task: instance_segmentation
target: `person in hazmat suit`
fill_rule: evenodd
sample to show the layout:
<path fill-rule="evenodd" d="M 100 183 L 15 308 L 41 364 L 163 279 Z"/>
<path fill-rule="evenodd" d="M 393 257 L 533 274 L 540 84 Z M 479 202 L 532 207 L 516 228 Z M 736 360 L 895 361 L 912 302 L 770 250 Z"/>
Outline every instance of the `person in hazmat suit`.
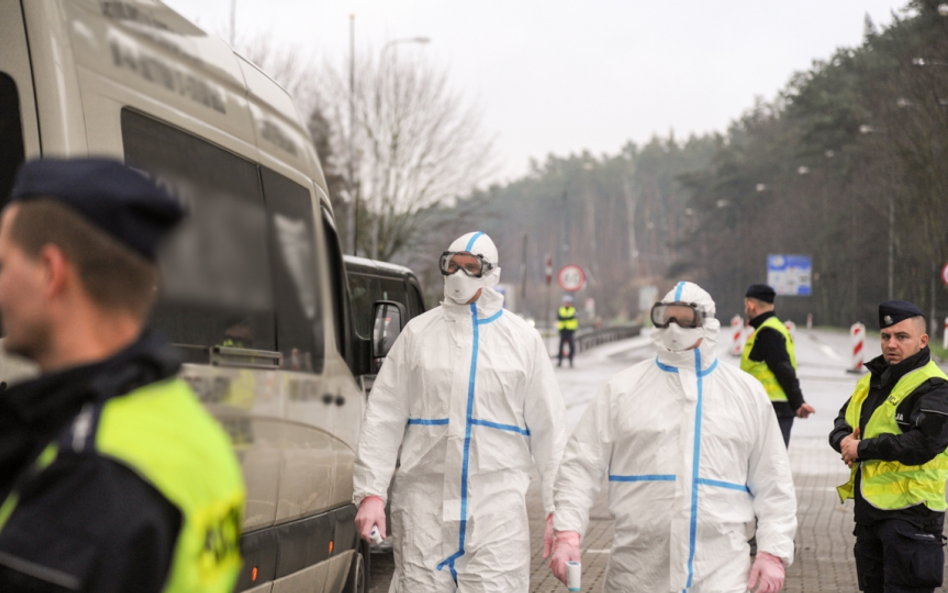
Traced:
<path fill-rule="evenodd" d="M 552 544 L 553 482 L 566 439 L 564 404 L 556 382 L 549 353 L 538 332 L 517 316 L 503 310 L 503 296 L 494 289 L 500 277 L 497 249 L 486 233 L 467 233 L 452 243 L 439 262 L 446 281 L 442 305 L 410 321 L 396 341 L 381 368 L 370 395 L 358 447 L 354 476 L 354 501 L 359 507 L 355 527 L 367 542 L 375 525 L 385 538 L 385 501 L 401 445 L 400 464 L 392 489 L 391 512 L 395 569 L 391 591 L 397 593 L 458 592 L 465 593 L 527 593 L 529 586 L 530 544 L 525 498 L 534 464 L 541 478 L 542 497 L 547 516 L 546 548 Z"/>
<path fill-rule="evenodd" d="M 758 592 L 773 593 L 782 587 L 786 568 L 793 561 L 796 501 L 787 451 L 772 406 L 760 382 L 734 366 L 720 363 L 714 354 L 720 328 L 711 295 L 693 283 L 681 282 L 651 309 L 656 358 L 639 363 L 609 379 L 589 405 L 567 443 L 555 486 L 555 544 L 550 568 L 565 583 L 567 561 L 580 561 L 580 538 L 587 528 L 589 513 L 603 481 L 608 475 L 609 509 L 615 520 L 615 535 L 603 588 L 608 593 L 669 591 L 743 593 L 756 587 Z M 745 527 L 757 518 L 758 551 L 752 567 Z"/>

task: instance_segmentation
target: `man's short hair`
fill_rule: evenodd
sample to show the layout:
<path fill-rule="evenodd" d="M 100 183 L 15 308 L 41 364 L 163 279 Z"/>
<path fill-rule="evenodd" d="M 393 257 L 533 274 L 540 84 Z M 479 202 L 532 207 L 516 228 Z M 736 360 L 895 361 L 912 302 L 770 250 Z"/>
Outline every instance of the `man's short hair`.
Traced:
<path fill-rule="evenodd" d="M 745 299 L 754 303 L 758 309 L 766 310 L 774 308 L 774 304 L 766 302 L 758 298 L 754 297 L 745 297 Z"/>
<path fill-rule="evenodd" d="M 56 245 L 74 266 L 83 285 L 93 302 L 105 309 L 122 309 L 144 320 L 154 304 L 158 276 L 157 267 L 141 255 L 99 229 L 69 207 L 53 199 L 42 198 L 16 204 L 18 209 L 10 229 L 12 240 L 30 257 L 36 257 L 44 246 L 50 244 Z"/>

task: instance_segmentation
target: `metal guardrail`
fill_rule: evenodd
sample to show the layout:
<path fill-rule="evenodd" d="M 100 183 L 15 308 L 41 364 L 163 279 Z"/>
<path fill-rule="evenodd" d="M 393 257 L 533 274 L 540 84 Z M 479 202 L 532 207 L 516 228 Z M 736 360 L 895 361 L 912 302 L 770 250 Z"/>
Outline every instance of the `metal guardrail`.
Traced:
<path fill-rule="evenodd" d="M 628 325 L 619 325 L 584 331 L 580 330 L 575 336 L 576 352 L 580 353 L 591 348 L 604 344 L 637 336 L 641 334 L 642 324 L 630 324 Z"/>

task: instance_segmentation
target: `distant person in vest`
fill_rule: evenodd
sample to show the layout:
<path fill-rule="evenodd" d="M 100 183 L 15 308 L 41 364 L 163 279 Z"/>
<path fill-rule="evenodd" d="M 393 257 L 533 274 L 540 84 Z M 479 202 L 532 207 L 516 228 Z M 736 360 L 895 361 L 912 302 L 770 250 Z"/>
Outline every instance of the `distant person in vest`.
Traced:
<path fill-rule="evenodd" d="M 569 345 L 569 361 L 570 367 L 573 367 L 573 360 L 575 348 L 575 333 L 578 328 L 578 320 L 576 316 L 576 310 L 573 304 L 574 299 L 572 295 L 567 294 L 562 298 L 563 304 L 558 311 L 558 329 L 560 336 L 560 340 L 558 354 L 558 367 L 562 367 L 565 346 Z"/>
<path fill-rule="evenodd" d="M 908 301 L 885 301 L 879 307 L 882 355 L 865 364 L 870 372 L 858 382 L 854 393 L 841 409 L 828 440 L 851 470 L 850 481 L 837 489 L 841 500 L 855 498 L 855 554 L 859 589 L 868 593 L 931 592 L 942 585 L 944 561 L 943 534 L 948 456 L 944 451 L 948 445 L 948 379 L 931 358 L 923 313 Z"/>
<path fill-rule="evenodd" d="M 741 360 L 741 369 L 749 373 L 762 383 L 774 408 L 785 444 L 788 448 L 794 417 L 806 418 L 816 410 L 805 402 L 796 375 L 796 361 L 794 345 L 790 333 L 774 313 L 775 290 L 764 283 L 749 286 L 745 296 L 745 312 L 754 331 L 745 344 Z"/>
<path fill-rule="evenodd" d="M 240 468 L 225 433 L 201 405 L 185 382 L 175 376 L 181 364 L 162 337 L 143 329 L 156 294 L 158 243 L 184 216 L 178 203 L 145 177 L 115 160 L 82 158 L 33 160 L 23 165 L 0 222 L 0 307 L 6 350 L 35 361 L 42 375 L 10 387 L 0 401 L 0 591 L 156 592 L 231 592 L 240 569 L 239 538 L 245 494 Z"/>

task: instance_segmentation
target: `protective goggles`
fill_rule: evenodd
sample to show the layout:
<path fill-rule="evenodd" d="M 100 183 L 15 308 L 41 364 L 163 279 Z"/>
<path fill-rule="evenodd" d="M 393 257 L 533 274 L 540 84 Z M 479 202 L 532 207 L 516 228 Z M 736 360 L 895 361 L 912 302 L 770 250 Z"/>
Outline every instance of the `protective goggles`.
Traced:
<path fill-rule="evenodd" d="M 439 266 L 441 273 L 446 276 L 451 275 L 460 270 L 469 277 L 480 278 L 489 273 L 493 266 L 483 256 L 464 251 L 462 252 L 456 252 L 446 251 L 440 256 Z"/>
<path fill-rule="evenodd" d="M 657 303 L 652 307 L 650 315 L 653 325 L 658 328 L 666 329 L 673 320 L 676 324 L 683 328 L 697 328 L 702 326 L 706 317 L 703 311 L 698 308 L 694 303 L 678 302 L 671 303 Z"/>

